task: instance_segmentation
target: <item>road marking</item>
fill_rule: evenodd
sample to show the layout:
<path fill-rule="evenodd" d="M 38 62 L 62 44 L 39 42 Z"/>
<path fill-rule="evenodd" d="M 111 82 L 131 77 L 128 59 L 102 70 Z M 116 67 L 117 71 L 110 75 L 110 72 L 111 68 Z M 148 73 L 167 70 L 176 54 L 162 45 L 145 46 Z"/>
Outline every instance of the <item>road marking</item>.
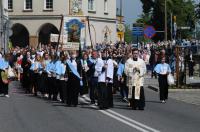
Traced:
<path fill-rule="evenodd" d="M 116 112 L 112 110 L 97 110 L 102 113 L 103 113 L 103 114 L 108 116 L 112 118 L 117 120 L 118 121 L 123 123 L 129 126 L 142 132 L 159 132 L 161 131 L 152 128 L 148 126 L 137 121 L 127 117 Z M 81 99 L 84 103 L 89 104 L 88 100 L 91 100 L 87 97 L 83 98 L 85 99 Z M 98 109 L 98 107 L 93 105 L 88 105 L 93 108 Z"/>
<path fill-rule="evenodd" d="M 124 119 L 128 121 L 138 125 L 142 127 L 152 131 L 155 132 L 160 132 L 160 131 L 152 128 L 146 125 L 132 119 L 118 113 L 112 110 L 105 110 L 111 113 Z"/>
<path fill-rule="evenodd" d="M 129 126 L 142 132 L 149 132 L 149 131 L 144 129 L 141 127 L 131 123 L 119 117 L 117 117 L 117 116 L 110 113 L 104 110 L 97 110 L 100 112 L 114 119 L 116 119 L 116 120 L 121 122 Z M 90 105 L 90 107 L 98 109 L 98 107 L 93 105 Z"/>
<path fill-rule="evenodd" d="M 99 110 L 100 112 L 106 115 L 119 121 L 129 126 L 142 132 L 149 132 L 149 131 L 144 129 L 141 127 L 128 122 L 128 121 L 125 120 L 112 114 L 110 114 L 110 113 L 103 110 Z"/>

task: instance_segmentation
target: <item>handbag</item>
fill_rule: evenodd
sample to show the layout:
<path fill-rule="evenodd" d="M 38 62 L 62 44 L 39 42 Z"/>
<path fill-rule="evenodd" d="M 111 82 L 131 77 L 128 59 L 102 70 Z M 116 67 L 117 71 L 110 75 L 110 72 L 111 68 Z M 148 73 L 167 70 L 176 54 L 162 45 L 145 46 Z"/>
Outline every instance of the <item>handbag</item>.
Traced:
<path fill-rule="evenodd" d="M 175 85 L 175 81 L 173 76 L 171 75 L 173 74 L 169 74 L 167 75 L 167 79 L 168 85 L 172 86 L 170 85 Z"/>
<path fill-rule="evenodd" d="M 14 72 L 13 67 L 12 69 L 9 65 L 8 72 L 8 78 L 15 78 L 16 76 Z"/>

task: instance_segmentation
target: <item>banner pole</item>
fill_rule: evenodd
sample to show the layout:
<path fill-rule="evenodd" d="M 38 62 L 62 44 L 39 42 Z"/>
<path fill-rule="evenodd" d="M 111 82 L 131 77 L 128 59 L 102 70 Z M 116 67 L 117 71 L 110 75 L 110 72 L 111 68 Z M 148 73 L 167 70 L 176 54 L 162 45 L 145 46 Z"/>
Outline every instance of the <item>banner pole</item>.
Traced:
<path fill-rule="evenodd" d="M 87 16 L 88 25 L 89 35 L 91 43 L 92 50 L 93 49 L 94 49 L 92 40 L 91 35 L 90 25 L 89 16 Z"/>
<path fill-rule="evenodd" d="M 58 47 L 59 47 L 60 40 L 62 29 L 63 25 L 62 27 L 63 23 L 63 21 L 64 17 L 65 16 L 61 15 L 61 20 L 59 32 L 58 40 L 56 49 L 56 53 L 58 51 Z"/>

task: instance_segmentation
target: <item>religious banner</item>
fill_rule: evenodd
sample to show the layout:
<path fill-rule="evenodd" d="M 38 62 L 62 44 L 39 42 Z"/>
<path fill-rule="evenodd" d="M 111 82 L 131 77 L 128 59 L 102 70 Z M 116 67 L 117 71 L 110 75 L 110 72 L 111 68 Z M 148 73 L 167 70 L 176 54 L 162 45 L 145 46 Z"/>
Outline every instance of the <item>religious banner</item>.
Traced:
<path fill-rule="evenodd" d="M 84 26 L 85 25 L 81 22 L 81 18 L 77 17 L 65 17 L 64 20 L 64 30 L 63 32 L 65 36 L 66 34 L 65 40 L 63 47 L 67 48 L 67 50 L 79 50 L 79 46 L 76 45 L 79 45 L 81 42 L 81 30 Z"/>
<path fill-rule="evenodd" d="M 70 0 L 70 15 L 83 15 L 82 6 L 82 0 Z"/>

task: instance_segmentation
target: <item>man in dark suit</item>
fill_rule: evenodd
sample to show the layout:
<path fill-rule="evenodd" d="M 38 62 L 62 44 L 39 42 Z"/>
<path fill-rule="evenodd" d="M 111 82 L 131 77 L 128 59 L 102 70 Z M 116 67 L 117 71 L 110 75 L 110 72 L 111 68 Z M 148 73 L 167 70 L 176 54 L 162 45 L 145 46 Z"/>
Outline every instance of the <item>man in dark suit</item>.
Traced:
<path fill-rule="evenodd" d="M 26 93 L 31 93 L 30 86 L 30 69 L 31 65 L 30 56 L 30 52 L 27 52 L 23 59 L 22 60 L 23 76 L 22 74 L 23 79 L 22 77 L 22 82 L 23 88 L 24 88 Z"/>
<path fill-rule="evenodd" d="M 95 73 L 95 66 L 97 61 L 97 57 L 98 55 L 97 51 L 93 51 L 92 54 L 91 58 L 88 59 L 89 73 L 89 78 L 90 92 L 90 96 L 91 104 L 95 104 L 95 94 L 97 91 L 98 79 L 98 75 L 99 74 Z"/>

